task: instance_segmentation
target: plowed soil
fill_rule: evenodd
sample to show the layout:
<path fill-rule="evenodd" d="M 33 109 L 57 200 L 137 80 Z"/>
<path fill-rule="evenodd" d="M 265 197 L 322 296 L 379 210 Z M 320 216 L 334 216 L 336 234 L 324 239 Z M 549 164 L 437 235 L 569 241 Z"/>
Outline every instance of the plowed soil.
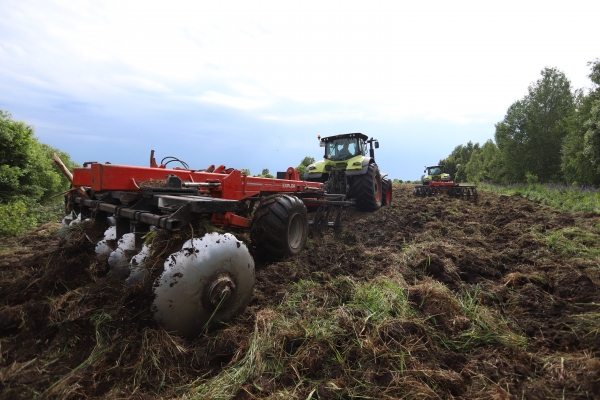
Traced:
<path fill-rule="evenodd" d="M 43 398 L 341 398 L 600 398 L 600 217 L 596 214 L 562 212 L 519 197 L 480 192 L 477 202 L 440 196 L 423 198 L 413 196 L 411 185 L 395 185 L 392 205 L 372 213 L 346 210 L 341 233 L 313 232 L 302 255 L 276 263 L 257 260 L 257 280 L 252 301 L 244 313 L 227 325 L 215 326 L 199 338 L 189 341 L 168 333 L 153 321 L 150 311 L 152 285 L 125 286 L 122 277 L 109 274 L 105 259 L 96 258 L 93 242 L 101 238 L 102 230 L 71 231 L 69 240 L 59 240 L 57 223 L 48 224 L 19 238 L 5 239 L 0 248 L 0 399 Z M 168 252 L 166 248 L 156 250 L 151 274 L 156 277 Z M 187 235 L 182 232 L 168 246 L 180 245 Z M 237 236 L 247 241 L 248 233 Z"/>

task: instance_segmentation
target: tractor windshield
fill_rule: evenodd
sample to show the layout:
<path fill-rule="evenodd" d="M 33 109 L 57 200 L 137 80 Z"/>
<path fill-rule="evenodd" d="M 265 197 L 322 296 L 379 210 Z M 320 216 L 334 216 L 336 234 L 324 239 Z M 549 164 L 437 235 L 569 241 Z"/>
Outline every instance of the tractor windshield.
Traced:
<path fill-rule="evenodd" d="M 326 148 L 326 158 L 332 160 L 337 161 L 346 160 L 362 153 L 362 148 L 360 140 L 355 138 L 349 138 L 347 139 L 337 139 L 333 141 L 327 143 Z"/>
<path fill-rule="evenodd" d="M 438 175 L 442 173 L 441 168 L 437 167 L 433 167 L 429 168 L 429 174 L 432 175 Z"/>

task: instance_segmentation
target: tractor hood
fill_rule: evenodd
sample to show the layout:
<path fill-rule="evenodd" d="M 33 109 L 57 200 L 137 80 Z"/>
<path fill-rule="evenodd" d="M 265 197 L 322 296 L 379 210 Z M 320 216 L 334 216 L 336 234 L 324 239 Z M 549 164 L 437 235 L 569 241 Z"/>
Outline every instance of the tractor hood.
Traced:
<path fill-rule="evenodd" d="M 338 169 L 345 170 L 347 175 L 359 175 L 365 173 L 371 159 L 372 158 L 359 155 L 346 160 L 341 161 L 323 160 L 311 164 L 305 169 L 304 179 L 320 179 L 323 173 L 327 174 L 334 169 Z"/>

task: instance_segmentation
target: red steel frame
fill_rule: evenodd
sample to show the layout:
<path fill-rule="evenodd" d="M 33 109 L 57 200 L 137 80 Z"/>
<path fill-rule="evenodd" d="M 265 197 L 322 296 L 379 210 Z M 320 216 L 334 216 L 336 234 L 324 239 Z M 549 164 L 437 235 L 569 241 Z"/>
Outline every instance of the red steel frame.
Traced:
<path fill-rule="evenodd" d="M 90 167 L 74 168 L 73 173 L 73 186 L 80 186 L 89 187 L 95 192 L 118 191 L 141 191 L 138 183 L 151 180 L 166 180 L 169 175 L 177 175 L 183 182 L 198 183 L 212 183 L 218 185 L 202 186 L 198 187 L 198 192 L 216 198 L 234 200 L 242 200 L 262 194 L 277 193 L 315 193 L 323 190 L 323 183 L 303 181 L 299 180 L 299 173 L 292 166 L 286 170 L 286 179 L 275 179 L 246 176 L 239 170 L 227 169 L 222 165 L 216 168 L 212 165 L 206 170 L 211 172 L 181 169 L 167 169 L 152 162 L 154 166 L 148 167 L 129 166 L 113 164 L 89 163 Z M 230 212 L 225 213 L 214 213 L 211 220 L 215 225 L 248 228 L 251 224 L 251 220 Z"/>
<path fill-rule="evenodd" d="M 150 180 L 166 180 L 168 175 L 177 175 L 183 182 L 202 183 L 218 183 L 219 185 L 198 188 L 200 193 L 204 193 L 216 198 L 236 200 L 242 200 L 263 193 L 286 193 L 315 192 L 323 189 L 322 183 L 297 180 L 298 173 L 290 167 L 286 173 L 288 177 L 297 179 L 275 179 L 245 176 L 240 170 L 230 169 L 221 169 L 222 172 L 210 172 L 191 170 L 128 166 L 113 164 L 92 163 L 89 168 L 75 168 L 73 172 L 73 185 L 90 187 L 94 191 L 98 192 L 111 191 L 141 191 L 137 183 Z"/>
<path fill-rule="evenodd" d="M 429 182 L 429 186 L 451 187 L 458 186 L 454 181 L 446 181 L 448 182 L 441 181 L 437 181 L 433 180 Z"/>

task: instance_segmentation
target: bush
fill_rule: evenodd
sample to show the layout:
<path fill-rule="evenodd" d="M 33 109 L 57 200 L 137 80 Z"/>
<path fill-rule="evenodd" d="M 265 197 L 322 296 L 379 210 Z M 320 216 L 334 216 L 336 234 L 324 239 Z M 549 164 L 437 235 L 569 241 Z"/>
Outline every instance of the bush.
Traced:
<path fill-rule="evenodd" d="M 55 219 L 57 210 L 61 208 L 60 199 L 51 199 L 54 195 L 69 190 L 70 183 L 51 159 L 52 153 L 56 152 L 62 160 L 66 167 L 70 169 L 79 165 L 71 161 L 69 155 L 38 141 L 34 134 L 34 128 L 21 121 L 14 121 L 10 113 L 0 110 L 0 235 L 11 236 L 31 227 L 37 223 Z"/>
<path fill-rule="evenodd" d="M 13 236 L 27 229 L 29 229 L 35 226 L 37 222 L 36 218 L 29 213 L 29 208 L 24 200 L 16 200 L 5 204 L 0 203 L 0 235 L 5 236 Z"/>

